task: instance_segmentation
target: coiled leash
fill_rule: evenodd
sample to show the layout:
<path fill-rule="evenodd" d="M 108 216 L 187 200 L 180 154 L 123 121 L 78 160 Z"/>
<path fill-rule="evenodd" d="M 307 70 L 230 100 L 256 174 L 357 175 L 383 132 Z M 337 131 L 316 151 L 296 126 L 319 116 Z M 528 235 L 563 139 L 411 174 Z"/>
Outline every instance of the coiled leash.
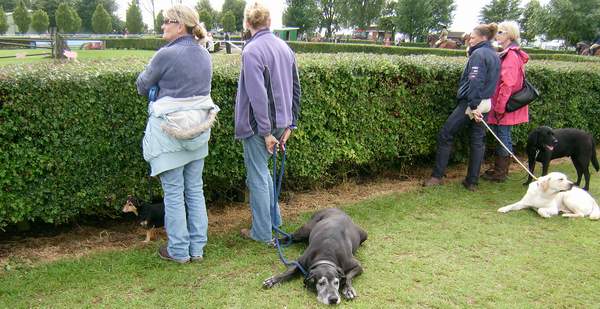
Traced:
<path fill-rule="evenodd" d="M 284 174 L 284 170 L 286 157 L 286 152 L 285 147 L 282 147 L 282 155 L 280 171 L 278 176 L 277 169 L 277 146 L 275 144 L 272 157 L 273 161 L 273 172 L 272 176 L 274 193 L 274 201 L 271 207 L 271 211 L 272 229 L 275 236 L 273 240 L 275 246 L 278 251 L 278 255 L 283 264 L 287 266 L 295 265 L 302 273 L 305 278 L 308 278 L 308 273 L 298 261 L 290 261 L 285 258 L 283 254 L 283 247 L 289 246 L 292 242 L 292 236 L 277 227 L 274 221 L 277 211 L 277 205 L 282 182 Z M 287 241 L 285 245 L 279 243 L 279 235 L 286 237 Z"/>
<path fill-rule="evenodd" d="M 530 172 L 528 168 L 526 168 L 522 162 L 515 156 L 499 138 L 488 125 L 483 118 L 479 118 L 481 121 L 489 131 L 496 139 L 505 150 L 510 154 L 512 158 L 516 160 L 519 164 L 533 179 L 537 181 L 538 179 L 537 177 Z"/>

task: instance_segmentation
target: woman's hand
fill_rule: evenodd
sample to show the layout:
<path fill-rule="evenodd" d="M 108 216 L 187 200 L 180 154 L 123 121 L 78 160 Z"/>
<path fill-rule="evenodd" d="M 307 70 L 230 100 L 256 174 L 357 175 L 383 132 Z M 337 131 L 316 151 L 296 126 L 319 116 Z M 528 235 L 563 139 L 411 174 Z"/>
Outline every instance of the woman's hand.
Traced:
<path fill-rule="evenodd" d="M 290 128 L 286 128 L 280 139 L 281 141 L 280 146 L 282 151 L 286 150 L 285 149 L 285 145 L 287 141 L 291 135 L 292 130 Z"/>
<path fill-rule="evenodd" d="M 481 112 L 477 110 L 472 110 L 471 114 L 472 114 L 473 117 L 475 122 L 479 123 L 483 120 L 483 116 Z"/>
<path fill-rule="evenodd" d="M 278 144 L 280 142 L 271 134 L 269 135 L 264 137 L 267 151 L 270 153 L 268 154 L 273 154 L 274 148 L 274 146 Z"/>

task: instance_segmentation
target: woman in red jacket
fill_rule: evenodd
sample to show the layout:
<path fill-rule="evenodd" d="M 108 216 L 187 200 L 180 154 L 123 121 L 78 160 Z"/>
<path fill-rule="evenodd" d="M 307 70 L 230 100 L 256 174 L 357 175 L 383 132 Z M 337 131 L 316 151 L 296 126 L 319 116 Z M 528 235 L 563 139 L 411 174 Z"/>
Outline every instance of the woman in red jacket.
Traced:
<path fill-rule="evenodd" d="M 520 35 L 518 25 L 513 22 L 503 22 L 499 24 L 496 40 L 503 50 L 499 55 L 501 59 L 501 74 L 494 94 L 492 98 L 492 108 L 487 117 L 487 121 L 494 132 L 512 153 L 511 129 L 513 125 L 529 122 L 528 105 L 512 112 L 506 112 L 506 105 L 511 95 L 516 92 L 522 89 L 524 75 L 525 65 L 528 61 L 529 57 L 525 52 L 520 49 Z M 495 158 L 494 166 L 486 171 L 481 177 L 486 180 L 502 182 L 506 179 L 511 159 L 510 154 L 500 145 L 496 145 Z"/>

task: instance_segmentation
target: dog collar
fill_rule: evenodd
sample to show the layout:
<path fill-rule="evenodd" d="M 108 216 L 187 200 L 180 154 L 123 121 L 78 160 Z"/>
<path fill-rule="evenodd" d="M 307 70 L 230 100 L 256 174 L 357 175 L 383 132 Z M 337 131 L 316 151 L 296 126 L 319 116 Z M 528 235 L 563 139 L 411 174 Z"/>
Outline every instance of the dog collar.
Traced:
<path fill-rule="evenodd" d="M 312 270 L 313 269 L 320 265 L 327 265 L 333 267 L 337 269 L 339 267 L 336 264 L 330 261 L 326 260 L 319 260 L 317 261 L 311 265 L 310 269 Z"/>

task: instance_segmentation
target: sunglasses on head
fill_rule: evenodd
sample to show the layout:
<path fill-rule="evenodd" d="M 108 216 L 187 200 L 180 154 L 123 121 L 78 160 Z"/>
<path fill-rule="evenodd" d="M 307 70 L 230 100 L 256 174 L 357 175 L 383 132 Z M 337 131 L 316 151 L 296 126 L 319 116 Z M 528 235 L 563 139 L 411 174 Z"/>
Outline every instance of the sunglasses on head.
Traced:
<path fill-rule="evenodd" d="M 177 20 L 169 19 L 165 19 L 163 22 L 163 24 L 169 24 L 180 23 Z"/>

